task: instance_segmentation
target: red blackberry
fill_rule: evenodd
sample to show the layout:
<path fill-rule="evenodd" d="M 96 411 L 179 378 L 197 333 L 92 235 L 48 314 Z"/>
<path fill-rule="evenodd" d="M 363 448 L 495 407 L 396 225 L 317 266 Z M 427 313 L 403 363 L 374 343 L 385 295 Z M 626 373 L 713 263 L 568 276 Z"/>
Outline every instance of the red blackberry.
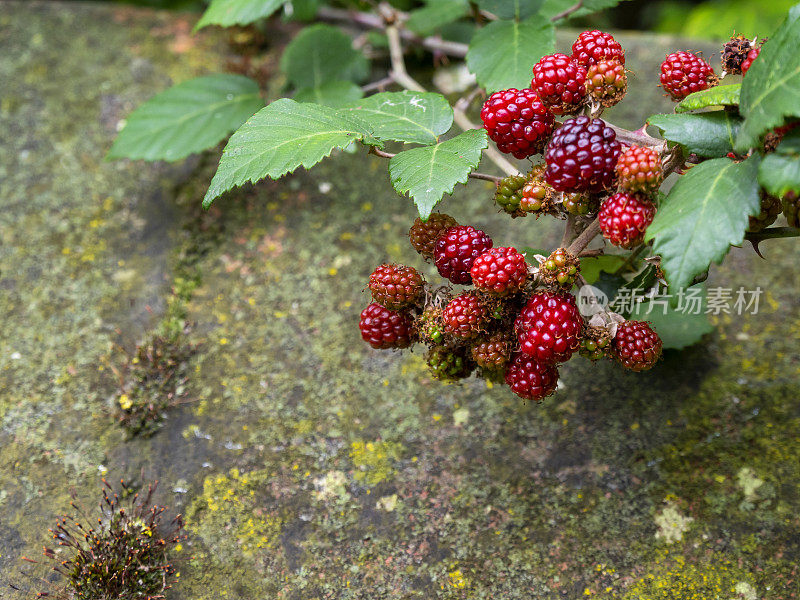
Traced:
<path fill-rule="evenodd" d="M 448 215 L 441 213 L 432 213 L 426 222 L 417 217 L 409 231 L 409 237 L 412 247 L 420 254 L 428 258 L 432 258 L 433 256 L 436 239 L 447 229 L 458 225 L 455 219 Z"/>
<path fill-rule="evenodd" d="M 563 362 L 569 359 L 579 346 L 583 322 L 574 297 L 569 294 L 545 292 L 533 294 L 516 319 L 514 326 L 523 352 L 540 362 L 551 363 Z"/>
<path fill-rule="evenodd" d="M 717 85 L 718 81 L 713 69 L 707 62 L 698 56 L 689 52 L 681 51 L 667 55 L 661 66 L 661 73 L 660 78 L 661 84 L 674 100 L 680 101 L 690 94 Z"/>
<path fill-rule="evenodd" d="M 562 126 L 556 131 L 548 145 L 545 155 L 546 165 L 545 180 L 559 191 L 599 191 L 611 185 L 614 178 L 614 170 L 621 148 L 613 129 L 607 126 L 604 121 L 583 116 L 565 120 Z"/>
<path fill-rule="evenodd" d="M 576 112 L 582 104 L 586 95 L 586 68 L 570 57 L 559 53 L 542 57 L 533 67 L 533 79 L 530 87 L 536 91 L 544 104 L 556 115 Z"/>
<path fill-rule="evenodd" d="M 625 54 L 620 44 L 614 39 L 612 35 L 596 30 L 592 30 L 582 32 L 572 46 L 572 58 L 584 66 L 588 67 L 604 59 L 617 59 L 623 66 L 625 63 Z"/>
<path fill-rule="evenodd" d="M 615 169 L 620 187 L 624 190 L 630 192 L 639 192 L 647 194 L 654 194 L 659 188 L 663 178 L 663 170 L 659 152 L 651 148 L 633 145 L 623 151 L 619 158 Z"/>
<path fill-rule="evenodd" d="M 800 227 L 800 197 L 793 192 L 790 192 L 784 196 L 782 200 L 783 213 L 790 227 Z"/>
<path fill-rule="evenodd" d="M 760 194 L 761 203 L 759 215 L 749 216 L 748 232 L 759 232 L 775 222 L 783 209 L 780 199 L 767 193 L 762 190 Z"/>
<path fill-rule="evenodd" d="M 522 189 L 525 185 L 527 180 L 523 175 L 507 176 L 498 183 L 494 198 L 495 202 L 507 213 L 515 217 L 524 215 L 520 210 L 520 202 L 522 198 Z"/>
<path fill-rule="evenodd" d="M 528 266 L 523 255 L 512 247 L 499 247 L 488 250 L 475 259 L 471 269 L 471 275 L 474 286 L 482 291 L 500 296 L 504 296 L 516 293 L 522 289 L 527 279 L 527 272 Z"/>
<path fill-rule="evenodd" d="M 436 241 L 434 252 L 434 261 L 440 275 L 457 284 L 471 284 L 470 270 L 475 259 L 481 254 L 493 246 L 493 241 L 486 233 L 469 226 L 458 226 L 446 229 Z"/>
<path fill-rule="evenodd" d="M 543 363 L 523 353 L 516 353 L 506 371 L 505 380 L 515 394 L 524 399 L 538 401 L 551 394 L 556 390 L 558 378 L 558 369 L 554 364 Z"/>
<path fill-rule="evenodd" d="M 426 358 L 427 364 L 432 375 L 436 378 L 443 381 L 455 381 L 466 378 L 470 375 L 474 367 L 465 353 L 463 349 L 454 349 L 442 346 L 434 346 L 429 351 Z"/>
<path fill-rule="evenodd" d="M 627 249 L 637 246 L 643 242 L 646 229 L 653 220 L 656 210 L 655 205 L 643 196 L 624 192 L 617 192 L 602 203 L 598 216 L 600 227 L 604 237 L 616 246 Z"/>
<path fill-rule="evenodd" d="M 502 333 L 498 333 L 477 343 L 472 348 L 472 357 L 475 363 L 481 368 L 496 372 L 504 369 L 509 361 L 513 346 L 511 341 Z"/>
<path fill-rule="evenodd" d="M 616 59 L 602 59 L 588 68 L 586 82 L 587 92 L 591 98 L 606 108 L 616 105 L 625 95 L 627 88 L 627 78 L 624 65 Z"/>
<path fill-rule="evenodd" d="M 377 303 L 372 303 L 362 311 L 359 326 L 362 338 L 374 348 L 378 349 L 399 348 L 406 348 L 412 344 L 412 321 L 407 315 L 390 310 Z"/>
<path fill-rule="evenodd" d="M 370 276 L 368 286 L 372 294 L 373 299 L 388 309 L 397 310 L 416 304 L 424 294 L 424 280 L 418 271 L 412 267 L 400 265 L 384 264 L 377 267 Z"/>
<path fill-rule="evenodd" d="M 517 90 L 512 88 L 494 93 L 485 102 L 481 111 L 481 118 L 490 138 L 495 142 L 500 151 L 511 154 L 517 158 L 522 159 L 542 151 L 554 127 L 554 117 L 534 91 L 530 89 Z"/>
<path fill-rule="evenodd" d="M 474 292 L 467 292 L 454 297 L 443 310 L 442 317 L 445 333 L 449 334 L 462 339 L 470 339 L 476 336 L 484 330 L 489 318 L 488 308 L 483 298 Z"/>
<path fill-rule="evenodd" d="M 753 47 L 748 53 L 743 61 L 741 65 L 741 69 L 742 75 L 745 75 L 749 69 L 755 59 L 759 56 L 761 48 L 759 47 Z"/>
<path fill-rule="evenodd" d="M 642 371 L 652 368 L 658 360 L 662 351 L 662 341 L 656 332 L 652 330 L 648 323 L 641 321 L 626 321 L 618 325 L 615 337 L 612 343 L 612 351 L 616 359 L 629 369 L 636 371 Z"/>
<path fill-rule="evenodd" d="M 578 258 L 570 253 L 564 248 L 558 248 L 540 265 L 539 276 L 543 283 L 550 286 L 559 287 L 566 289 L 570 289 L 574 284 L 580 269 L 580 262 Z"/>

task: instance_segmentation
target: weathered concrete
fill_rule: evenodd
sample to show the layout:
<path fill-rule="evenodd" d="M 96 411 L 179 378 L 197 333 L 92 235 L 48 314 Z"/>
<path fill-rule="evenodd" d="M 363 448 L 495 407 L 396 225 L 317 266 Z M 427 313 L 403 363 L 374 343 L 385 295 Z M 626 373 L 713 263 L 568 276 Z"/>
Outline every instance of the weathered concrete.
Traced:
<path fill-rule="evenodd" d="M 508 392 L 474 380 L 447 387 L 427 377 L 420 353 L 374 352 L 361 343 L 355 326 L 368 272 L 383 259 L 422 265 L 403 237 L 415 212 L 392 192 L 379 158 L 341 154 L 312 170 L 222 198 L 208 219 L 197 219 L 196 207 L 213 170 L 213 160 L 169 167 L 101 162 L 119 117 L 167 83 L 220 65 L 213 35 L 189 41 L 183 21 L 163 15 L 87 6 L 9 4 L 0 11 L 0 152 L 0 301 L 4 316 L 0 324 L 0 577 L 20 584 L 16 571 L 21 554 L 36 555 L 55 513 L 65 509 L 72 488 L 86 504 L 93 502 L 100 474 L 161 479 L 163 500 L 187 514 L 189 534 L 174 599 L 337 598 L 797 598 L 800 543 L 798 357 L 797 247 L 790 239 L 764 243 L 766 263 L 746 249 L 734 252 L 724 267 L 713 270 L 711 285 L 764 287 L 768 295 L 758 316 L 717 318 L 720 329 L 704 343 L 683 353 L 670 353 L 652 373 L 638 375 L 576 359 L 563 368 L 563 389 L 540 406 L 522 404 Z M 115 382 L 106 365 L 120 361 L 110 344 L 136 342 L 162 315 L 177 255 L 199 242 L 206 250 L 195 265 L 203 280 L 188 307 L 200 350 L 192 361 L 191 403 L 174 410 L 155 437 L 128 441 L 107 414 Z M 442 206 L 459 220 L 484 226 L 497 241 L 547 248 L 559 239 L 551 222 L 497 216 L 482 182 L 473 182 Z M 680 42 L 621 35 L 635 79 L 619 122 L 631 126 L 664 105 L 653 65 Z"/>

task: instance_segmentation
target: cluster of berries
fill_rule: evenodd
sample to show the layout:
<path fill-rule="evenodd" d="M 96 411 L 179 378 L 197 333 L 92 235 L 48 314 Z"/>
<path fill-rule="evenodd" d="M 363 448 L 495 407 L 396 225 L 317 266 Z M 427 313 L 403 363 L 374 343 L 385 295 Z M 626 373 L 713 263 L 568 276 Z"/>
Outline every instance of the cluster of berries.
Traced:
<path fill-rule="evenodd" d="M 582 115 L 568 118 L 558 125 L 554 117 L 612 105 L 622 98 L 626 89 L 624 49 L 610 34 L 595 30 L 582 32 L 572 47 L 572 55 L 554 54 L 546 56 L 533 66 L 533 78 L 530 89 L 498 91 L 488 98 L 481 111 L 484 127 L 500 150 L 522 159 L 542 152 L 546 163 L 533 166 L 529 174 L 505 178 L 496 186 L 495 203 L 514 217 L 537 214 L 588 216 L 598 214 L 604 237 L 619 248 L 631 248 L 642 243 L 647 226 L 653 221 L 656 208 L 652 198 L 662 183 L 663 171 L 660 152 L 652 147 L 624 146 L 616 139 L 616 131 L 600 119 Z"/>
<path fill-rule="evenodd" d="M 493 241 L 485 232 L 470 226 L 460 226 L 448 215 L 434 214 L 425 222 L 417 218 L 408 235 L 412 246 L 427 259 L 433 261 L 440 275 L 453 284 L 472 285 L 472 289 L 456 293 L 449 287 L 429 288 L 417 270 L 410 266 L 384 264 L 376 268 L 370 276 L 368 286 L 374 301 L 361 312 L 360 328 L 363 339 L 375 348 L 407 348 L 417 341 L 428 345 L 427 362 L 433 376 L 450 381 L 466 378 L 474 371 L 487 380 L 508 385 L 514 393 L 525 399 L 539 400 L 555 391 L 558 379 L 558 364 L 568 361 L 576 351 L 591 359 L 614 358 L 627 367 L 637 371 L 651 368 L 661 355 L 662 342 L 647 323 L 635 321 L 614 322 L 610 328 L 585 323 L 571 292 L 580 267 L 578 260 L 561 247 L 534 268 L 527 263 L 525 256 L 512 247 L 494 247 Z"/>

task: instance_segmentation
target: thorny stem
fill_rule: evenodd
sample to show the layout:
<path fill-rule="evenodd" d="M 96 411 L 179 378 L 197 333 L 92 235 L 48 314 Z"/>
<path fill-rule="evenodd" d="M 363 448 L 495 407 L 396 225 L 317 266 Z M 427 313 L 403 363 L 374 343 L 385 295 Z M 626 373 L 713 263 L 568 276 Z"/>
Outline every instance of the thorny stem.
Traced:
<path fill-rule="evenodd" d="M 595 218 L 572 242 L 567 249 L 567 252 L 573 255 L 580 254 L 600 232 L 600 228 L 599 219 Z"/>
<path fill-rule="evenodd" d="M 583 0 L 579 0 L 577 3 L 561 12 L 551 17 L 551 22 L 555 22 L 562 19 L 566 18 L 583 7 Z"/>
<path fill-rule="evenodd" d="M 774 239 L 785 238 L 800 237 L 800 228 L 784 227 L 775 227 L 765 229 L 759 232 L 748 233 L 744 236 L 746 240 L 756 243 L 768 239 Z"/>

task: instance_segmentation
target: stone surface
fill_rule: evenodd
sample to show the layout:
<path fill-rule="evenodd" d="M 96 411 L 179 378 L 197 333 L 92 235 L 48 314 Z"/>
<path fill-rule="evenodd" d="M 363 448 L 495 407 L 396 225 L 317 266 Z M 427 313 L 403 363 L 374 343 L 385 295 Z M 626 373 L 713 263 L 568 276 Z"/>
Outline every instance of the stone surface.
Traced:
<path fill-rule="evenodd" d="M 386 259 L 424 267 L 404 237 L 415 211 L 388 185 L 385 163 L 373 156 L 341 154 L 306 172 L 226 196 L 203 218 L 196 209 L 214 168 L 215 156 L 172 166 L 101 162 L 119 120 L 135 105 L 173 81 L 222 67 L 222 42 L 213 34 L 189 39 L 189 23 L 179 17 L 82 5 L 4 3 L 0 12 L 0 203 L 0 307 L 0 580 L 23 588 L 31 583 L 20 575 L 21 555 L 36 556 L 56 515 L 67 508 L 71 490 L 85 506 L 97 501 L 101 475 L 161 481 L 159 499 L 187 516 L 189 538 L 178 558 L 181 574 L 171 599 L 268 598 L 797 598 L 800 543 L 798 357 L 797 246 L 790 240 L 764 242 L 765 262 L 748 249 L 734 250 L 723 267 L 713 269 L 709 286 L 762 288 L 766 291 L 758 315 L 714 317 L 719 330 L 686 352 L 670 352 L 654 371 L 641 375 L 577 359 L 562 368 L 562 389 L 541 405 L 522 404 L 507 391 L 476 380 L 445 386 L 427 376 L 420 353 L 375 352 L 361 342 L 355 323 L 367 296 L 362 289 L 372 267 Z M 123 361 L 114 344 L 130 347 L 158 324 L 187 253 L 201 282 L 187 305 L 193 343 L 203 343 L 190 364 L 189 403 L 171 410 L 161 430 L 150 438 L 127 440 L 110 415 L 117 382 L 110 369 Z M 485 184 L 474 181 L 441 207 L 461 221 L 485 227 L 497 242 L 550 248 L 558 241 L 557 227 L 543 218 L 510 220 L 496 212 Z M 663 38 L 621 35 L 635 79 L 614 120 L 629 126 L 668 106 L 656 85 L 655 67 L 667 50 L 694 45 Z"/>

